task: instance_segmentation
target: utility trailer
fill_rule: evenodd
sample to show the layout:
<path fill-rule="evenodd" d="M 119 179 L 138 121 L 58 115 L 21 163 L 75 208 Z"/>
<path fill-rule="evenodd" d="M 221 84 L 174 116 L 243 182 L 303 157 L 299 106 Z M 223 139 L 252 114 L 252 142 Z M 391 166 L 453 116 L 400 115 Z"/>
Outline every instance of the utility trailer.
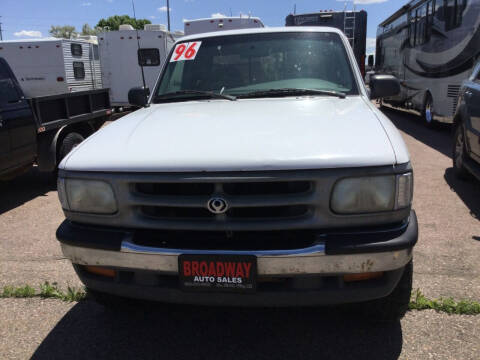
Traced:
<path fill-rule="evenodd" d="M 238 17 L 229 17 L 213 18 L 209 18 L 190 20 L 184 20 L 184 31 L 185 35 L 191 35 L 193 34 L 211 32 L 225 30 L 232 30 L 252 28 L 263 28 L 264 26 L 263 22 L 258 17 L 244 16 Z"/>
<path fill-rule="evenodd" d="M 101 89 L 27 98 L 9 65 L 4 59 L 0 57 L 0 180 L 8 180 L 13 178 L 37 164 L 40 171 L 53 172 L 61 160 L 78 144 L 96 131 L 110 118 L 111 112 L 109 100 L 108 89 Z"/>
<path fill-rule="evenodd" d="M 344 32 L 350 43 L 354 52 L 356 59 L 363 77 L 365 76 L 366 45 L 367 31 L 367 12 L 363 10 L 359 11 L 354 10 L 348 11 L 346 9 L 343 11 L 325 11 L 316 13 L 296 14 L 291 14 L 286 17 L 286 26 L 324 26 L 336 28 Z"/>
<path fill-rule="evenodd" d="M 135 30 L 129 25 L 121 25 L 119 31 L 107 31 L 98 35 L 103 84 L 110 89 L 110 101 L 113 107 L 129 107 L 128 93 L 131 88 L 142 86 L 142 66 L 147 87 L 152 90 L 167 56 L 176 39 L 176 35 L 167 31 L 165 26 L 156 24 L 147 24 L 143 30 Z"/>
<path fill-rule="evenodd" d="M 0 56 L 8 62 L 26 97 L 34 97 L 61 94 L 72 92 L 92 90 L 102 88 L 102 84 L 98 45 L 84 40 L 75 40 L 51 38 L 47 39 L 7 41 L 0 42 Z"/>

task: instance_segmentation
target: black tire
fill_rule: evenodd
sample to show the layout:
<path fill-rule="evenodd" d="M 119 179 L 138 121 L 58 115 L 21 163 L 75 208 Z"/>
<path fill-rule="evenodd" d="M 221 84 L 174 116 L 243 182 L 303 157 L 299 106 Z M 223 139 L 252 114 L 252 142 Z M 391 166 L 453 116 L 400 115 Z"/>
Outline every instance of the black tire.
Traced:
<path fill-rule="evenodd" d="M 72 132 L 73 133 L 69 133 L 62 139 L 59 149 L 58 147 L 57 158 L 57 164 L 58 164 L 62 161 L 64 157 L 84 140 L 84 137 L 78 133 Z"/>
<path fill-rule="evenodd" d="M 455 127 L 452 154 L 454 174 L 460 179 L 465 180 L 470 179 L 470 175 L 464 165 L 467 158 L 467 151 L 466 147 L 465 138 L 464 128 L 461 122 Z"/>
<path fill-rule="evenodd" d="M 367 302 L 361 304 L 362 315 L 368 319 L 375 322 L 392 322 L 397 321 L 403 317 L 408 310 L 411 297 L 413 273 L 413 261 L 410 261 L 405 267 L 402 277 L 396 287 L 391 294 L 384 298 L 379 299 Z"/>
<path fill-rule="evenodd" d="M 434 114 L 433 99 L 429 92 L 425 98 L 424 104 L 422 112 L 422 117 L 424 125 L 428 128 L 434 128 L 438 124 L 436 123 L 433 112 Z"/>

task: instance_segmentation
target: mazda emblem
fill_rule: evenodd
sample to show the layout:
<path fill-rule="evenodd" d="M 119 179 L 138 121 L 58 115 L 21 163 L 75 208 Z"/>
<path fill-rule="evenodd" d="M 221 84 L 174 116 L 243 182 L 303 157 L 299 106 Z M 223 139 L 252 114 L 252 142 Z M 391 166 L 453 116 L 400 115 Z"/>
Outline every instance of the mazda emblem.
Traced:
<path fill-rule="evenodd" d="M 225 213 L 228 209 L 228 204 L 226 200 L 222 198 L 218 197 L 214 197 L 209 200 L 207 204 L 207 207 L 209 211 L 215 214 L 221 214 Z"/>

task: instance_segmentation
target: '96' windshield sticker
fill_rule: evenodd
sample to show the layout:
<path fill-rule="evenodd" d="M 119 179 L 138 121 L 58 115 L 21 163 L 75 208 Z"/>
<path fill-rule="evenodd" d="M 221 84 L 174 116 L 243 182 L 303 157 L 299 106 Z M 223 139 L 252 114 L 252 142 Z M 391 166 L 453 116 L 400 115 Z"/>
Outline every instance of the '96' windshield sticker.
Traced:
<path fill-rule="evenodd" d="M 189 60 L 194 60 L 196 56 L 201 45 L 201 40 L 196 42 L 182 43 L 177 45 L 174 50 L 173 54 L 169 62 L 173 62 Z"/>

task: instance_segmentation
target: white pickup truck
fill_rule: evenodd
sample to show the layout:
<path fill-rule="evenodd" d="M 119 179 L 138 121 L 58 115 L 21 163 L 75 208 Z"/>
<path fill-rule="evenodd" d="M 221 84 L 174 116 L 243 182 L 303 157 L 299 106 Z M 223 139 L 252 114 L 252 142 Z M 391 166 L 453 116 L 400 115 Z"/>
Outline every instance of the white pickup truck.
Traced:
<path fill-rule="evenodd" d="M 64 255 L 71 260 L 78 275 L 92 296 L 101 303 L 112 305 L 128 298 L 195 304 L 250 306 L 304 306 L 361 302 L 367 314 L 375 313 L 375 318 L 389 319 L 401 317 L 407 309 L 412 285 L 412 250 L 418 238 L 417 219 L 411 207 L 413 187 L 412 169 L 405 144 L 394 126 L 370 101 L 375 98 L 395 95 L 399 90 L 398 80 L 389 76 L 373 76 L 367 93 L 348 41 L 340 31 L 330 28 L 289 28 L 239 30 L 195 35 L 183 38 L 175 44 L 149 98 L 146 89 L 136 88 L 129 92 L 130 103 L 143 108 L 116 121 L 89 138 L 70 153 L 59 166 L 58 192 L 66 218 L 57 231 Z"/>

